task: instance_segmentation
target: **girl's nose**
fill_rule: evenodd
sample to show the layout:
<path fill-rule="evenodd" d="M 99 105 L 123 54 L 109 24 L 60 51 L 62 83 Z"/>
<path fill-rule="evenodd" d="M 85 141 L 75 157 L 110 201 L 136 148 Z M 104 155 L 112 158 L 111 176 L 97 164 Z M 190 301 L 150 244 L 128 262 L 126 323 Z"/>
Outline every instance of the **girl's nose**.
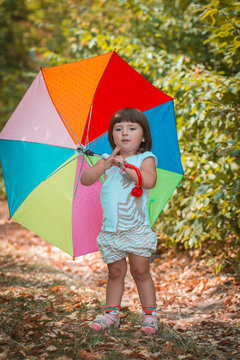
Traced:
<path fill-rule="evenodd" d="M 127 127 L 123 127 L 123 135 L 127 135 L 128 133 L 128 128 Z"/>

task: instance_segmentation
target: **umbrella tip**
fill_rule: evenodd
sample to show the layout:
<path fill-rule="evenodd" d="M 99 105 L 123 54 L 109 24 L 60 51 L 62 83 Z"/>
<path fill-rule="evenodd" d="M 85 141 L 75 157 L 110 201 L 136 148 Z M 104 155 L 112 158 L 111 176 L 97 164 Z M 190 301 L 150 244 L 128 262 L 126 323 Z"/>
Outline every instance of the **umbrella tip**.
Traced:
<path fill-rule="evenodd" d="M 73 262 L 75 259 L 74 255 L 72 258 Z"/>
<path fill-rule="evenodd" d="M 9 217 L 8 220 L 9 222 L 11 219 L 11 217 Z"/>

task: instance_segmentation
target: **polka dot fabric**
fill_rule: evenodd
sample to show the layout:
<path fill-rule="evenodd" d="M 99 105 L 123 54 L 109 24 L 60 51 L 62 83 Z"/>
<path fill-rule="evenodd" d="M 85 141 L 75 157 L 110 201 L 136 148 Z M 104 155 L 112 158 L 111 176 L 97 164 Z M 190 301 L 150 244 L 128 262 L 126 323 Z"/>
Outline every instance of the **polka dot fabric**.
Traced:
<path fill-rule="evenodd" d="M 2 131 L 0 135 L 0 139 L 5 139 L 25 141 L 40 143 L 51 145 L 72 148 L 77 147 L 66 129 L 50 98 L 46 85 L 41 72 L 39 72 L 32 84 L 15 110 Z"/>
<path fill-rule="evenodd" d="M 99 157 L 82 156 L 78 150 L 79 142 L 97 154 L 111 153 L 111 149 L 106 136 L 110 120 L 114 112 L 124 107 L 135 107 L 144 112 L 148 118 L 153 139 L 153 153 L 158 157 L 158 180 L 155 188 L 150 191 L 149 210 L 151 226 L 155 221 L 183 176 L 180 154 L 177 137 L 173 98 L 164 93 L 151 84 L 114 51 L 106 54 L 62 65 L 42 69 L 37 76 L 0 134 L 0 157 L 11 217 L 16 221 L 72 256 L 78 256 L 98 250 L 96 239 L 101 228 L 103 215 L 100 197 L 102 182 L 98 181 L 89 187 L 81 185 L 79 174 L 86 167 L 94 165 Z M 89 121 L 91 111 L 91 124 Z"/>
<path fill-rule="evenodd" d="M 66 121 L 79 141 L 81 141 L 93 98 L 101 78 L 108 63 L 111 57 L 112 53 L 109 53 L 93 58 L 62 65 L 44 69 L 42 71 L 48 90 L 53 102 L 57 109 Z M 76 144 L 78 142 L 73 138 Z"/>

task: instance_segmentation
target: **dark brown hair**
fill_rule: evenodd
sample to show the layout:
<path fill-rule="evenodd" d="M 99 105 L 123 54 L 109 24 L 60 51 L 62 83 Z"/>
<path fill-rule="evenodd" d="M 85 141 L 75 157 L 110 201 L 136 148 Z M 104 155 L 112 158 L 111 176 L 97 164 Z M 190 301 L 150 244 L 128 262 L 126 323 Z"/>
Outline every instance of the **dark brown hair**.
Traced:
<path fill-rule="evenodd" d="M 139 110 L 135 108 L 125 108 L 118 110 L 112 117 L 110 123 L 108 131 L 108 140 L 113 150 L 116 146 L 114 142 L 113 135 L 113 128 L 116 123 L 127 122 L 137 123 L 142 127 L 143 133 L 143 137 L 145 141 L 141 143 L 139 148 L 138 153 L 142 153 L 146 151 L 151 151 L 152 147 L 152 138 L 149 125 L 147 118 L 144 113 Z"/>

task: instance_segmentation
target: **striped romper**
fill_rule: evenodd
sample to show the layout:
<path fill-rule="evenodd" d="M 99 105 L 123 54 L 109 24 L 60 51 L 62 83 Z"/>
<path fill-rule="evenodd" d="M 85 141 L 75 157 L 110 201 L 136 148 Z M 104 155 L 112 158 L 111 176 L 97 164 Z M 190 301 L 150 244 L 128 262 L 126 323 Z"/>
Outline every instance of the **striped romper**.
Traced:
<path fill-rule="evenodd" d="M 103 222 L 101 231 L 97 239 L 97 244 L 105 263 L 109 264 L 127 257 L 128 253 L 146 257 L 150 257 L 152 253 L 156 251 L 157 241 L 157 236 L 151 229 L 149 225 L 148 205 L 149 189 L 143 189 L 143 195 L 140 197 L 135 197 L 131 195 L 131 191 L 135 183 L 129 178 L 127 174 L 123 172 L 117 167 L 113 166 L 105 172 L 104 181 L 101 192 L 101 201 L 103 212 Z M 143 160 L 148 157 L 153 157 L 157 166 L 157 159 L 152 152 L 147 151 L 127 158 L 127 162 L 140 168 Z"/>

